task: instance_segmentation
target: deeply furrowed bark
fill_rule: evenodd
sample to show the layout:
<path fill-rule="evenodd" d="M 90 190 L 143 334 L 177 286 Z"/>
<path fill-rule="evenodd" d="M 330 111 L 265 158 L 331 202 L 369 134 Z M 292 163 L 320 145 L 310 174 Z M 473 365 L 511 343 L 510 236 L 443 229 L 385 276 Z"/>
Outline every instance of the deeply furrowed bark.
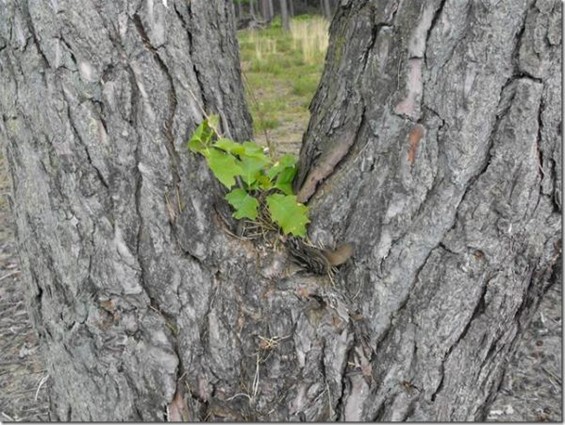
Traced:
<path fill-rule="evenodd" d="M 0 7 L 3 47 L 1 55 L 3 129 L 13 175 L 17 226 L 31 307 L 43 344 L 52 381 L 51 400 L 54 420 L 162 420 L 184 372 L 192 384 L 197 363 L 211 360 L 200 356 L 199 334 L 204 332 L 213 292 L 213 264 L 221 257 L 216 248 L 230 249 L 214 220 L 215 186 L 202 162 L 186 153 L 185 140 L 206 113 L 219 112 L 226 133 L 240 141 L 250 137 L 249 117 L 242 96 L 237 47 L 230 4 L 223 1 L 201 2 L 106 2 L 102 1 L 12 2 Z M 202 266 L 202 260 L 209 258 L 207 269 Z"/>
<path fill-rule="evenodd" d="M 357 246 L 353 260 L 339 271 L 333 287 L 326 278 L 287 273 L 285 253 L 265 244 L 238 239 L 225 226 L 225 200 L 202 160 L 186 152 L 185 141 L 205 113 L 218 112 L 225 133 L 240 141 L 250 137 L 249 115 L 244 105 L 230 1 L 41 2 L 30 0 L 0 4 L 0 133 L 7 148 L 14 184 L 15 215 L 28 296 L 51 376 L 52 417 L 57 420 L 159 420 L 175 418 L 194 420 L 481 420 L 500 380 L 506 360 L 551 277 L 560 252 L 561 170 L 560 134 L 561 4 L 556 1 L 511 1 L 502 8 L 487 1 L 341 1 L 333 21 L 326 69 L 312 108 L 312 119 L 304 142 L 296 187 L 312 207 L 311 237 L 330 246 L 349 240 Z"/>
<path fill-rule="evenodd" d="M 560 34 L 561 4 L 555 1 L 516 1 L 500 7 L 488 2 L 461 1 L 399 2 L 344 2 L 331 27 L 332 41 L 321 86 L 312 105 L 312 118 L 301 154 L 301 175 L 296 185 L 304 199 L 317 190 L 311 202 L 314 213 L 311 233 L 324 242 L 350 240 L 358 245 L 355 263 L 341 274 L 343 292 L 351 297 L 368 324 L 371 353 L 365 357 L 373 369 L 369 377 L 352 376 L 348 366 L 343 372 L 341 398 L 341 420 L 480 420 L 501 379 L 504 363 L 549 279 L 560 254 L 561 200 Z M 331 178 L 325 181 L 324 163 L 337 162 Z"/>

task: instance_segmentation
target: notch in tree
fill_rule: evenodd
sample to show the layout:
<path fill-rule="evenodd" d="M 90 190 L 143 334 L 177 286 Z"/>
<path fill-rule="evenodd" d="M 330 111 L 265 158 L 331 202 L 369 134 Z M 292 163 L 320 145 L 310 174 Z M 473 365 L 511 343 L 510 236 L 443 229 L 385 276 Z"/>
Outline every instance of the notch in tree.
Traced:
<path fill-rule="evenodd" d="M 306 237 L 306 226 L 309 221 L 307 207 L 298 202 L 292 188 L 292 183 L 296 174 L 296 158 L 292 155 L 287 154 L 276 160 L 265 154 L 264 149 L 255 143 L 248 141 L 241 144 L 229 139 L 218 136 L 218 116 L 213 116 L 203 121 L 197 128 L 188 143 L 189 150 L 204 156 L 210 168 L 218 180 L 230 191 L 225 198 L 235 210 L 233 216 L 237 219 L 249 219 L 255 222 L 260 215 L 265 222 L 265 208 L 268 212 L 268 216 L 284 233 L 300 237 Z M 234 188 L 237 180 L 238 187 Z"/>
<path fill-rule="evenodd" d="M 340 269 L 333 286 L 322 285 L 323 277 L 288 274 L 285 265 L 286 257 L 231 236 L 224 225 L 224 189 L 217 185 L 205 162 L 186 149 L 186 141 L 210 111 L 218 114 L 223 133 L 237 143 L 251 139 L 250 119 L 243 97 L 231 3 L 226 1 L 40 2 L 0 2 L 0 80 L 2 85 L 0 138 L 6 147 L 14 188 L 14 209 L 27 297 L 49 372 L 52 419 L 64 421 L 164 420 L 178 417 L 193 420 L 354 420 L 483 420 L 516 343 L 546 288 L 559 279 L 562 194 L 560 139 L 561 4 L 556 1 L 512 1 L 504 9 L 489 1 L 340 1 L 333 19 L 325 71 L 311 109 L 312 115 L 299 158 L 296 193 L 308 200 L 311 238 L 328 246 L 345 240 L 355 242 L 355 260 Z M 228 154 L 228 143 L 215 154 Z"/>

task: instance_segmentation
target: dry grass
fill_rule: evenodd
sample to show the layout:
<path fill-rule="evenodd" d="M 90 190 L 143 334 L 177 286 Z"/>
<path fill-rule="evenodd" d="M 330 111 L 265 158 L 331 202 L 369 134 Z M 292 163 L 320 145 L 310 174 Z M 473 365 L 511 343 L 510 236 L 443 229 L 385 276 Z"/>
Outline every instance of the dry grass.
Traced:
<path fill-rule="evenodd" d="M 260 30 L 241 30 L 238 35 L 247 98 L 253 118 L 256 141 L 263 143 L 268 139 L 276 144 L 278 153 L 297 153 L 309 118 L 308 106 L 317 88 L 323 66 L 328 40 L 327 32 L 329 24 L 321 17 L 302 16 L 291 20 L 291 32 L 284 32 L 279 18 L 274 21 L 271 26 Z"/>
<path fill-rule="evenodd" d="M 308 20 L 293 20 L 290 25 L 293 44 L 295 49 L 299 48 L 302 51 L 304 62 L 310 64 L 318 62 L 320 58 L 324 56 L 328 46 L 329 36 L 329 22 L 325 19 L 318 16 Z"/>

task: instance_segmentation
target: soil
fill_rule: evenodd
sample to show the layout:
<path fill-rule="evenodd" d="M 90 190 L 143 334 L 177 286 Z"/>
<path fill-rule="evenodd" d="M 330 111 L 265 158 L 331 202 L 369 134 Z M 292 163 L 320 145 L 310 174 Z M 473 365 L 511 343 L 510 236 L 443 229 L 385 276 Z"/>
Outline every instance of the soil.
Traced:
<path fill-rule="evenodd" d="M 10 184 L 5 157 L 0 153 L 0 421 L 49 421 L 48 405 L 49 376 L 41 357 L 37 336 L 33 329 L 26 309 L 22 287 L 25 283 L 20 272 L 14 226 L 10 208 Z M 547 291 L 534 318 L 524 333 L 513 358 L 509 363 L 499 392 L 488 412 L 488 421 L 525 421 L 532 422 L 543 421 L 562 422 L 562 298 L 561 275 L 556 283 Z M 277 151 L 297 153 L 301 142 L 301 135 L 304 130 L 295 124 L 269 132 L 269 140 L 277 145 Z"/>

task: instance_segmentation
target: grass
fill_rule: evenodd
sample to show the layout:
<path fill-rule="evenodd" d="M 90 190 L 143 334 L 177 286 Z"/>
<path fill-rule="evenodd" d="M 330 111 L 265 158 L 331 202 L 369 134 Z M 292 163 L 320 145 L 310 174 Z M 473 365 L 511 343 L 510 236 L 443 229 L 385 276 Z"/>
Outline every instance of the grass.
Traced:
<path fill-rule="evenodd" d="M 243 30 L 238 33 L 242 66 L 246 88 L 247 101 L 253 117 L 255 137 L 258 142 L 266 142 L 267 137 L 277 150 L 283 152 L 295 151 L 300 142 L 309 118 L 308 107 L 317 88 L 323 67 L 328 40 L 328 31 L 329 23 L 321 17 L 303 16 L 291 20 L 291 32 L 285 32 L 279 20 L 275 20 L 270 27 L 260 30 Z"/>

